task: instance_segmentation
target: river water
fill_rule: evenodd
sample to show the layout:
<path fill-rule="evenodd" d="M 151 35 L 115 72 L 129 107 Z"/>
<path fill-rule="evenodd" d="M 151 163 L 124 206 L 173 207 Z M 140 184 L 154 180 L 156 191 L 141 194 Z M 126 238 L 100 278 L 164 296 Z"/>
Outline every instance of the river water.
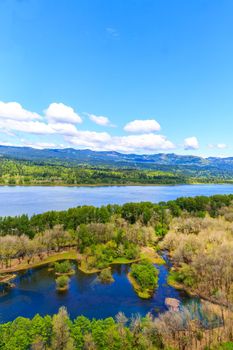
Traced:
<path fill-rule="evenodd" d="M 224 185 L 213 184 L 209 185 L 187 185 L 165 186 L 123 186 L 89 187 L 53 187 L 31 186 L 27 187 L 23 186 L 0 186 L 0 216 L 13 216 L 23 214 L 31 215 L 44 212 L 50 210 L 63 210 L 80 205 L 91 205 L 98 206 L 110 204 L 122 204 L 128 202 L 133 202 L 150 201 L 156 203 L 162 201 L 172 200 L 182 196 L 193 196 L 202 195 L 209 196 L 215 194 L 228 194 L 233 193 L 233 185 L 224 184 Z"/>

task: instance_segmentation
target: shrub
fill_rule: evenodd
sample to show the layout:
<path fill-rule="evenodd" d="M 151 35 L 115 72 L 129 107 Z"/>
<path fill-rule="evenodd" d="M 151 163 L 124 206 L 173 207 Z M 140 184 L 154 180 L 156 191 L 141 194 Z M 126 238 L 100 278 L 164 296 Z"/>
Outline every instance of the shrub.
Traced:
<path fill-rule="evenodd" d="M 70 262 L 66 260 L 66 261 L 61 262 L 57 262 L 54 264 L 54 268 L 56 273 L 63 274 L 68 273 L 72 271 L 72 266 Z"/>
<path fill-rule="evenodd" d="M 107 268 L 105 269 L 104 269 L 100 272 L 99 277 L 100 281 L 103 283 L 110 283 L 114 281 L 113 276 L 112 278 L 111 268 Z"/>
<path fill-rule="evenodd" d="M 131 269 L 131 275 L 135 278 L 137 282 L 143 290 L 148 289 L 152 290 L 157 287 L 158 281 L 158 271 L 154 266 L 153 264 L 147 261 L 146 261 L 141 262 L 136 264 L 132 264 Z"/>
<path fill-rule="evenodd" d="M 69 283 L 69 277 L 65 275 L 61 275 L 63 276 L 59 276 L 56 280 L 57 289 L 60 290 L 64 290 L 68 289 Z"/>

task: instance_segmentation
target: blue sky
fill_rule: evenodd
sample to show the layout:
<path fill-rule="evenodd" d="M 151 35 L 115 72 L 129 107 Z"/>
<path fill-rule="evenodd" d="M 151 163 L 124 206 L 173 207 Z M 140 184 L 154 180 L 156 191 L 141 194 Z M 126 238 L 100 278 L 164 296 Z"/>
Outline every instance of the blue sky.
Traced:
<path fill-rule="evenodd" d="M 142 153 L 173 152 L 180 154 L 213 155 L 226 156 L 233 155 L 233 140 L 232 136 L 233 118 L 233 0 L 58 0 L 0 0 L 0 144 L 27 145 L 37 147 L 69 147 Z"/>

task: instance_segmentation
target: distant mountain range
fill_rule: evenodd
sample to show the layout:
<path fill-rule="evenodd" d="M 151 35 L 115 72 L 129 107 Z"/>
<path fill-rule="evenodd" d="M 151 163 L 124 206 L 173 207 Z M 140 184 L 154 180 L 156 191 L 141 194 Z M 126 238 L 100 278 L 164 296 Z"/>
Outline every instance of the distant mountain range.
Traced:
<path fill-rule="evenodd" d="M 80 150 L 71 148 L 61 149 L 37 149 L 25 147 L 0 146 L 0 157 L 21 160 L 32 161 L 36 163 L 41 162 L 51 163 L 58 162 L 61 164 L 86 165 L 93 166 L 105 166 L 121 168 L 151 169 L 180 172 L 187 174 L 196 173 L 200 177 L 204 172 L 214 176 L 218 175 L 223 176 L 233 176 L 233 157 L 223 158 L 213 157 L 205 158 L 189 155 L 182 155 L 158 153 L 159 154 L 145 154 L 141 155 L 135 154 L 124 154 L 112 151 L 102 151 Z"/>

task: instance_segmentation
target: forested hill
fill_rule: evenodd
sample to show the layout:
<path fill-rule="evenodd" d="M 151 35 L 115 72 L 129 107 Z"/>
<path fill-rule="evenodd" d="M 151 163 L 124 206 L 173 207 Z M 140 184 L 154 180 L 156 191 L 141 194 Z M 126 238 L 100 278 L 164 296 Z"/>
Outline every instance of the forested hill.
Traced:
<path fill-rule="evenodd" d="M 7 157 L 15 159 L 36 161 L 43 160 L 50 161 L 59 160 L 77 164 L 100 165 L 109 165 L 134 167 L 143 168 L 153 168 L 156 166 L 178 166 L 203 167 L 218 168 L 224 170 L 233 170 L 233 157 L 223 158 L 211 157 L 205 158 L 189 155 L 182 155 L 158 153 L 159 154 L 124 154 L 112 151 L 92 151 L 87 149 L 81 150 L 71 148 L 59 149 L 36 149 L 28 147 L 22 147 L 4 146 L 0 145 L 0 157 Z"/>
<path fill-rule="evenodd" d="M 233 157 L 225 158 L 205 158 L 194 156 L 188 156 L 162 153 L 150 155 L 124 154 L 116 152 L 97 152 L 89 150 L 78 150 L 70 148 L 62 149 L 46 149 L 40 150 L 27 147 L 0 146 L 0 178 L 1 184 L 49 183 L 84 184 L 127 184 L 131 183 L 166 184 L 204 182 L 229 182 L 233 181 Z"/>

